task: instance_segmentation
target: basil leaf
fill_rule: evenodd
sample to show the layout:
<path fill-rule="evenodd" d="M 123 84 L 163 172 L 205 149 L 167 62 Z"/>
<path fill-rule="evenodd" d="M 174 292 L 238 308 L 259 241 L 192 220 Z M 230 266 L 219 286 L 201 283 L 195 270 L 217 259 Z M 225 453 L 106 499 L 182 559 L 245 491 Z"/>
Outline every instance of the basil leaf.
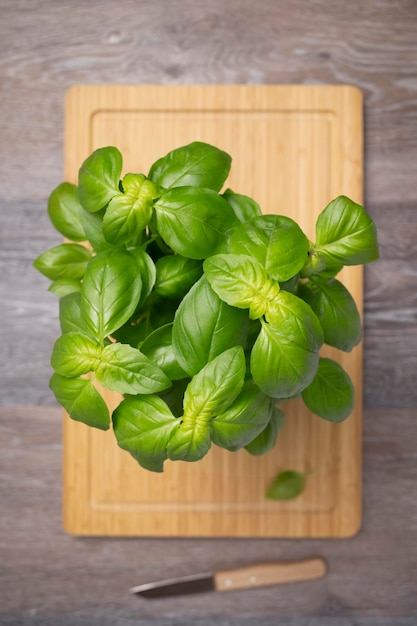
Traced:
<path fill-rule="evenodd" d="M 347 352 L 351 351 L 360 341 L 362 337 L 362 328 L 360 315 L 353 297 L 342 283 L 335 279 L 324 281 L 314 277 L 307 285 L 303 286 L 302 294 L 321 322 L 325 343 Z"/>
<path fill-rule="evenodd" d="M 278 434 L 283 426 L 284 418 L 283 412 L 277 407 L 273 406 L 272 409 L 270 419 L 267 425 L 262 432 L 244 447 L 251 455 L 261 455 L 271 450 L 275 447 Z"/>
<path fill-rule="evenodd" d="M 327 420 L 335 422 L 340 422 L 347 418 L 353 410 L 354 404 L 354 388 L 349 376 L 341 366 L 331 359 L 325 358 L 320 358 L 318 369 L 315 377 L 310 385 L 302 391 L 302 398 L 307 407 L 315 414 Z"/>
<path fill-rule="evenodd" d="M 81 284 L 80 280 L 72 279 L 59 279 L 53 282 L 52 282 L 48 290 L 56 295 L 60 298 L 71 293 L 76 292 L 81 293 Z"/>
<path fill-rule="evenodd" d="M 81 317 L 81 294 L 78 292 L 73 292 L 60 298 L 59 305 L 59 315 L 61 331 L 62 333 L 73 332 L 81 332 L 84 334 L 88 334 L 87 328 L 85 326 L 84 322 Z"/>
<path fill-rule="evenodd" d="M 207 188 L 219 191 L 227 177 L 231 166 L 231 157 L 223 151 L 206 143 L 194 142 L 173 150 L 153 164 L 149 173 L 149 178 L 157 185 L 166 189 L 174 187 L 194 186 Z"/>
<path fill-rule="evenodd" d="M 307 475 L 293 470 L 288 470 L 280 473 L 276 476 L 266 491 L 266 496 L 268 499 L 279 500 L 289 500 L 298 497 L 304 490 Z"/>
<path fill-rule="evenodd" d="M 195 461 L 201 459 L 210 449 L 211 441 L 212 417 L 223 412 L 234 400 L 242 389 L 245 373 L 245 359 L 242 346 L 236 346 L 221 354 L 206 365 L 191 381 L 187 387 L 184 396 L 184 413 L 180 426 L 168 443 L 167 450 L 168 457 L 173 460 Z"/>
<path fill-rule="evenodd" d="M 187 377 L 180 380 L 174 381 L 172 385 L 169 389 L 159 393 L 157 395 L 163 399 L 166 403 L 172 412 L 176 417 L 181 417 L 183 413 L 183 401 L 185 390 L 188 385 L 191 379 Z"/>
<path fill-rule="evenodd" d="M 78 186 L 79 200 L 83 208 L 90 212 L 95 212 L 104 208 L 115 195 L 119 193 L 119 181 L 122 169 L 122 156 L 118 149 L 112 146 L 96 149 L 83 163 L 79 171 Z"/>
<path fill-rule="evenodd" d="M 65 237 L 76 242 L 85 241 L 86 237 L 82 222 L 81 215 L 84 211 L 79 202 L 77 186 L 64 182 L 54 189 L 48 199 L 48 214 L 51 221 L 55 228 Z"/>
<path fill-rule="evenodd" d="M 175 355 L 172 343 L 172 323 L 160 327 L 150 334 L 141 345 L 141 352 L 158 365 L 165 374 L 172 380 L 177 380 L 185 378 L 187 374 L 181 367 L 178 362 Z"/>
<path fill-rule="evenodd" d="M 363 207 L 344 196 L 339 196 L 328 205 L 319 216 L 316 225 L 316 251 L 324 256 L 326 263 L 349 265 L 356 265 L 370 262 L 378 259 L 378 246 L 375 225 L 371 218 L 365 211 Z"/>
<path fill-rule="evenodd" d="M 199 278 L 203 273 L 201 261 L 184 257 L 179 255 L 166 255 L 157 260 L 156 265 L 156 274 L 155 293 L 161 296 L 171 298 L 180 298 L 184 296 Z"/>
<path fill-rule="evenodd" d="M 110 335 L 127 321 L 133 313 L 138 303 L 141 291 L 141 280 L 135 259 L 128 251 L 110 250 L 98 254 L 90 261 L 85 275 L 82 289 L 81 310 L 83 320 L 90 334 L 102 342 L 106 336 Z"/>
<path fill-rule="evenodd" d="M 261 210 L 259 204 L 254 200 L 248 196 L 236 193 L 229 189 L 227 189 L 222 195 L 232 208 L 238 221 L 242 223 L 249 221 L 256 217 L 261 215 Z"/>
<path fill-rule="evenodd" d="M 217 445 L 232 451 L 238 450 L 252 441 L 267 425 L 270 419 L 272 407 L 270 398 L 264 394 L 252 383 L 248 383 L 244 387 L 240 394 L 226 411 L 216 417 L 212 421 L 212 441 Z"/>
<path fill-rule="evenodd" d="M 91 245 L 94 251 L 98 253 L 115 247 L 104 238 L 103 229 L 103 219 L 105 210 L 93 213 L 83 210 L 81 217 L 82 224 L 86 235 L 86 238 Z"/>
<path fill-rule="evenodd" d="M 229 306 L 220 299 L 211 288 L 205 277 L 202 277 L 186 295 L 179 306 L 174 319 L 173 332 L 173 347 L 176 358 L 182 369 L 190 375 L 193 375 L 200 371 L 205 364 L 229 348 L 242 343 L 246 335 L 247 323 L 247 316 L 245 312 Z"/>
<path fill-rule="evenodd" d="M 269 311 L 267 319 L 270 323 L 262 322 L 262 327 L 251 352 L 250 367 L 254 381 L 265 393 L 275 398 L 288 398 L 296 395 L 311 383 L 317 369 L 319 356 L 319 350 L 322 344 L 322 330 L 317 318 L 308 305 L 299 298 L 287 292 L 281 291 L 274 302 L 274 311 Z"/>
<path fill-rule="evenodd" d="M 104 216 L 103 223 L 103 232 L 106 240 L 114 244 L 121 244 L 130 242 L 136 238 L 139 232 L 145 229 L 151 219 L 153 211 L 153 199 L 158 195 L 154 184 L 148 180 L 141 174 L 128 174 L 123 178 L 122 185 L 125 193 L 119 193 L 111 199 Z"/>
<path fill-rule="evenodd" d="M 101 358 L 96 370 L 97 379 L 108 389 L 124 394 L 152 394 L 163 390 L 167 388 L 171 385 L 171 381 L 156 364 L 138 350 L 126 344 L 113 343 L 104 347 L 102 351 Z"/>
<path fill-rule="evenodd" d="M 142 280 L 142 287 L 141 294 L 138 307 L 140 307 L 150 295 L 155 284 L 156 278 L 156 267 L 151 257 L 143 248 L 139 247 L 129 251 L 134 257 L 138 266 L 140 275 Z"/>
<path fill-rule="evenodd" d="M 265 268 L 269 277 L 280 282 L 287 281 L 299 272 L 306 262 L 309 249 L 309 241 L 295 221 L 285 216 L 269 215 L 262 215 L 242 225 L 233 232 L 229 243 L 231 252 L 238 254 L 246 254 L 251 257 L 255 257 Z"/>
<path fill-rule="evenodd" d="M 225 242 L 227 233 L 235 223 L 236 219 L 232 210 L 228 203 L 213 190 L 190 187 L 180 187 L 169 190 L 154 204 L 158 231 L 164 241 L 177 254 L 194 259 L 203 259 L 214 253 Z"/>
<path fill-rule="evenodd" d="M 99 364 L 102 350 L 101 346 L 94 340 L 87 336 L 79 332 L 69 332 L 64 334 L 56 340 L 52 353 L 51 360 L 51 365 L 55 372 L 62 376 L 73 378 L 94 371 Z"/>
<path fill-rule="evenodd" d="M 229 254 L 216 254 L 205 260 L 203 266 L 205 274 L 212 288 L 222 300 L 235 307 L 242 308 L 250 308 L 250 319 L 257 319 L 266 313 L 272 301 L 280 291 L 279 284 L 269 279 L 263 266 L 255 259 L 245 255 Z"/>
<path fill-rule="evenodd" d="M 180 421 L 174 417 L 165 402 L 157 396 L 153 395 L 138 397 L 129 397 L 122 401 L 113 413 L 113 428 L 119 446 L 131 453 L 141 466 L 152 471 L 163 472 L 163 464 L 167 457 L 166 448 L 169 440 L 179 425 Z"/>
<path fill-rule="evenodd" d="M 95 388 L 91 379 L 77 378 L 67 378 L 54 373 L 50 380 L 50 387 L 54 394 L 57 400 L 64 408 L 73 420 L 82 422 L 89 426 L 98 428 L 102 430 L 108 430 L 110 423 L 110 418 L 108 409 L 105 402 L 100 394 Z"/>
<path fill-rule="evenodd" d="M 38 271 L 53 281 L 60 279 L 71 279 L 75 280 L 83 278 L 88 263 L 91 258 L 91 252 L 86 248 L 78 244 L 66 243 L 54 247 L 37 257 L 33 264 Z"/>

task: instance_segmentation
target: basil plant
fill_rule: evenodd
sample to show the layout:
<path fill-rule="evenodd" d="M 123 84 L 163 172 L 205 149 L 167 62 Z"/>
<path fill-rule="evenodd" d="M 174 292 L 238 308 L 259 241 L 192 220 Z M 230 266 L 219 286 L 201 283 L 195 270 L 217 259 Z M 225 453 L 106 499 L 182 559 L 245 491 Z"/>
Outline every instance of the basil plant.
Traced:
<path fill-rule="evenodd" d="M 316 240 L 313 244 L 290 217 L 262 214 L 257 201 L 228 189 L 222 192 L 231 164 L 231 157 L 220 149 L 198 141 L 174 150 L 153 164 L 148 174 L 128 173 L 122 177 L 122 156 L 116 147 L 98 148 L 80 165 L 78 185 L 63 182 L 52 193 L 47 206 L 51 222 L 67 241 L 38 256 L 33 266 L 52 281 L 50 290 L 58 296 L 62 334 L 53 346 L 51 389 L 72 419 L 106 431 L 111 423 L 119 446 L 129 452 L 143 468 L 161 472 L 165 460 L 197 461 L 206 455 L 212 444 L 234 451 L 243 447 L 256 456 L 273 448 L 284 417 L 278 403 L 300 396 L 309 409 L 321 418 L 339 423 L 351 414 L 355 392 L 348 374 L 333 360 L 319 356 L 323 343 L 348 352 L 361 340 L 361 320 L 352 296 L 336 276 L 343 266 L 368 263 L 378 257 L 375 225 L 363 208 L 346 197 L 337 197 L 321 212 L 316 224 Z M 99 391 L 101 387 L 120 393 L 121 401 L 111 416 Z"/>

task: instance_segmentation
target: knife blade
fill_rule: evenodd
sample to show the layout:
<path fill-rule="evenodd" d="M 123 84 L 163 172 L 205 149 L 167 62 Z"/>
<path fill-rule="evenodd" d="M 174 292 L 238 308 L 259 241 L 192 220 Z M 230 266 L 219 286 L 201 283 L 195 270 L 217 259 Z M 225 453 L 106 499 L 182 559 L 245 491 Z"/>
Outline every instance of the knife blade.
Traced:
<path fill-rule="evenodd" d="M 147 583 L 131 588 L 131 593 L 147 598 L 152 598 L 197 593 L 208 591 L 216 591 L 220 592 L 240 589 L 244 589 L 319 578 L 326 574 L 326 562 L 321 558 L 315 557 L 298 561 L 261 563 L 235 569 L 224 570 L 215 572 L 206 572 Z"/>

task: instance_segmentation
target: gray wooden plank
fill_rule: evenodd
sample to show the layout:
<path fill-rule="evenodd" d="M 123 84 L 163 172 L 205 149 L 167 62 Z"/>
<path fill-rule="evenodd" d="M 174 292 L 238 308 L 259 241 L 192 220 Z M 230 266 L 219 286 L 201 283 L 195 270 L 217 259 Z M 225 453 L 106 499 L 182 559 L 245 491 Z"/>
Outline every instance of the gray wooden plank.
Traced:
<path fill-rule="evenodd" d="M 355 538 L 346 540 L 298 540 L 142 538 L 77 538 L 63 533 L 61 519 L 61 453 L 60 410 L 41 407 L 2 407 L 0 411 L 0 499 L 3 505 L 0 520 L 0 616 L 16 615 L 36 618 L 77 613 L 94 618 L 120 615 L 127 619 L 178 617 L 186 623 L 187 619 L 252 619 L 314 617 L 352 620 L 390 618 L 393 625 L 417 615 L 416 573 L 417 569 L 417 502 L 413 495 L 417 478 L 417 454 L 415 444 L 415 410 L 371 410 L 366 412 L 364 426 L 364 526 Z M 131 586 L 161 578 L 229 567 L 237 567 L 260 561 L 297 559 L 319 554 L 328 561 L 328 575 L 321 580 L 257 589 L 250 592 L 211 593 L 149 601 L 131 596 L 128 591 Z"/>

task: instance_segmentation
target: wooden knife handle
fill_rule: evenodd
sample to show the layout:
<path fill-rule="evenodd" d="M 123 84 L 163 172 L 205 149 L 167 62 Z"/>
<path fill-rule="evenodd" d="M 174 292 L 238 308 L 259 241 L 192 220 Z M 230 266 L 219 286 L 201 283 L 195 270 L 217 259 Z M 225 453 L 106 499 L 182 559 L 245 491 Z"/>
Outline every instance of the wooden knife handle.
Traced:
<path fill-rule="evenodd" d="M 326 565 L 323 559 L 319 558 L 312 558 L 296 562 L 263 563 L 236 569 L 214 572 L 214 583 L 216 591 L 224 591 L 277 584 L 317 578 L 322 577 L 326 571 Z"/>

